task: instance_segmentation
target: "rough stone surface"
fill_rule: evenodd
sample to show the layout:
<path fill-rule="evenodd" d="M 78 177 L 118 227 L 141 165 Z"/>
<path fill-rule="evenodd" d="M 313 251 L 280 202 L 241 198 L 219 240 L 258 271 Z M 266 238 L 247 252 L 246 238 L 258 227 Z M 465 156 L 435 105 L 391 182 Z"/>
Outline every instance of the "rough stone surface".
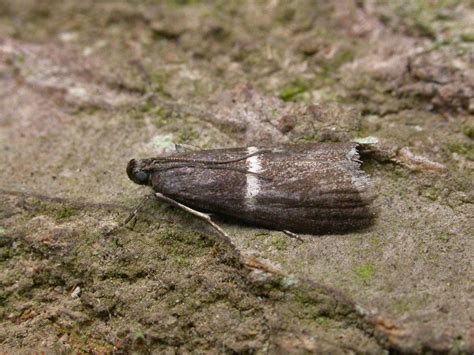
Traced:
<path fill-rule="evenodd" d="M 133 0 L 128 2 L 0 0 L 0 352 L 99 352 L 290 352 L 379 353 L 383 351 L 472 353 L 474 349 L 473 262 L 474 208 L 473 31 L 474 8 L 468 2 L 453 0 L 440 2 L 412 1 L 337 0 L 327 3 L 307 0 L 222 2 Z M 216 219 L 230 236 L 236 250 L 219 242 L 213 230 L 183 212 L 148 199 L 127 226 L 117 229 L 148 192 L 129 181 L 124 171 L 128 160 L 162 154 L 176 143 L 205 148 L 318 141 L 343 141 L 369 136 L 379 137 L 381 143 L 364 161 L 363 167 L 373 178 L 377 191 L 378 220 L 370 230 L 346 235 L 302 236 L 303 242 L 277 231 L 257 229 Z"/>

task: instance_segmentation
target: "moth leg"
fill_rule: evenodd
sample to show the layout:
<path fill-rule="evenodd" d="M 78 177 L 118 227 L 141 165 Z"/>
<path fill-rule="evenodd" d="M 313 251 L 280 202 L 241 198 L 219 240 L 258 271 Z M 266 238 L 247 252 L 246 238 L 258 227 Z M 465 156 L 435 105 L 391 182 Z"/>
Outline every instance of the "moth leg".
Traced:
<path fill-rule="evenodd" d="M 128 224 L 131 220 L 137 216 L 140 211 L 144 208 L 145 204 L 145 202 L 152 196 L 148 195 L 143 198 L 138 205 L 127 217 L 124 221 L 117 226 L 113 228 L 109 231 L 104 233 L 104 236 L 108 236 L 113 234 L 118 230 L 122 228 Z"/>
<path fill-rule="evenodd" d="M 288 230 L 282 230 L 282 232 L 290 237 L 295 239 L 301 242 L 304 242 L 304 239 L 297 234 L 292 232 Z"/>
<path fill-rule="evenodd" d="M 232 242 L 228 234 L 211 219 L 210 215 L 193 209 L 174 200 L 160 193 L 154 193 L 157 199 L 174 206 L 179 208 L 208 223 L 211 227 L 215 229 L 223 241 L 231 246 L 235 249 L 235 245 Z"/>

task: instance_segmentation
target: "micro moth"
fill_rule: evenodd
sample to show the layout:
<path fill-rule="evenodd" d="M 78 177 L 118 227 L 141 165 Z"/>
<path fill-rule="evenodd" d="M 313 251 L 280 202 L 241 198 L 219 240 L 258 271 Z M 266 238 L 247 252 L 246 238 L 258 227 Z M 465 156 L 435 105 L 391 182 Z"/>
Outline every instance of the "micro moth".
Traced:
<path fill-rule="evenodd" d="M 357 149 L 358 143 L 350 143 L 318 143 L 285 145 L 277 147 L 251 147 L 180 152 L 167 156 L 137 160 L 133 159 L 128 163 L 127 172 L 129 178 L 137 184 L 151 186 L 154 190 L 170 199 L 197 210 L 229 216 L 245 223 L 272 229 L 312 234 L 348 232 L 363 229 L 372 224 L 376 215 L 371 205 L 375 196 L 370 178 L 360 167 L 361 163 Z"/>

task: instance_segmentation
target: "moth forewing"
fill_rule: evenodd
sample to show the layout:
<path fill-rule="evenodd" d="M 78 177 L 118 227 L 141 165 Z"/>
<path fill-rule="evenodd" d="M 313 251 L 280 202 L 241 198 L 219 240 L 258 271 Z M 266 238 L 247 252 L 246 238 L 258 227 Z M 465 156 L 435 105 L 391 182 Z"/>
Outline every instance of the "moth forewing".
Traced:
<path fill-rule="evenodd" d="M 313 143 L 269 148 L 253 147 L 197 151 L 180 153 L 167 157 L 130 161 L 127 171 L 133 181 L 151 186 L 156 191 L 181 203 L 196 209 L 230 216 L 247 223 L 274 229 L 314 234 L 330 232 L 344 232 L 365 228 L 373 222 L 375 214 L 371 206 L 374 196 L 369 177 L 360 168 L 360 163 L 356 143 L 335 143 L 319 144 Z"/>

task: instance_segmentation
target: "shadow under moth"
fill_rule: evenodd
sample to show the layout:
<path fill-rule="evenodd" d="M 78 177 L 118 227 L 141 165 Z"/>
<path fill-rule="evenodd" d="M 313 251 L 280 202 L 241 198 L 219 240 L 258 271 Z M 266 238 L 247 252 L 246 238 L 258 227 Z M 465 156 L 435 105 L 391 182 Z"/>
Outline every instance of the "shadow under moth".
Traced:
<path fill-rule="evenodd" d="M 375 196 L 370 179 L 360 167 L 361 163 L 357 149 L 358 143 L 312 143 L 306 144 L 285 145 L 277 147 L 251 147 L 178 152 L 168 156 L 137 160 L 133 159 L 128 163 L 127 172 L 129 178 L 137 184 L 151 186 L 158 197 L 191 210 L 196 209 L 198 214 L 208 216 L 197 211 L 204 211 L 228 216 L 252 225 L 298 233 L 315 234 L 349 232 L 365 228 L 372 224 L 376 215 L 371 205 Z"/>

